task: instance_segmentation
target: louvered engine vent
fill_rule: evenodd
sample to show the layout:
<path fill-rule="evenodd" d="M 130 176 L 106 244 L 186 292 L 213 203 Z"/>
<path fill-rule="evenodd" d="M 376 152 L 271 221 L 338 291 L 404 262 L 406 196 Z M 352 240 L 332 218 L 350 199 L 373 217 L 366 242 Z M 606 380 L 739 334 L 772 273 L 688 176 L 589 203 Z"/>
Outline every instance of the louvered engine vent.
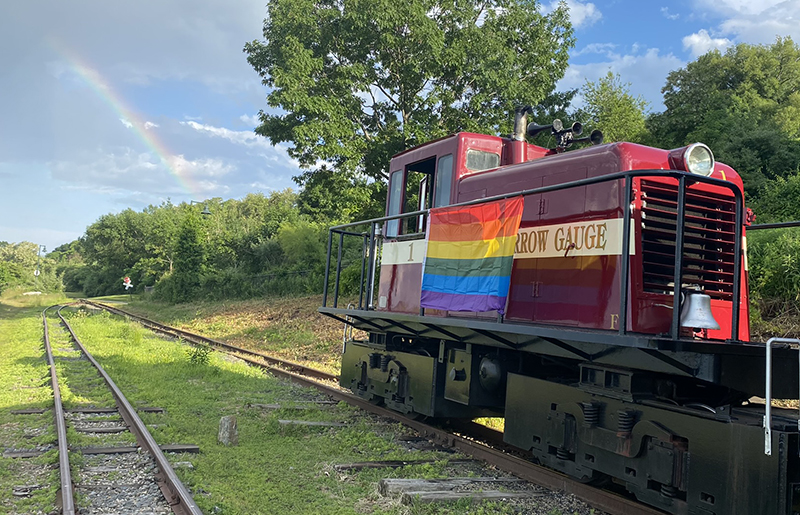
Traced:
<path fill-rule="evenodd" d="M 699 285 L 711 298 L 731 300 L 733 291 L 735 203 L 733 198 L 706 192 L 695 192 L 687 189 L 685 211 L 683 277 L 682 284 Z M 657 293 L 672 294 L 673 290 L 670 285 L 674 279 L 674 266 L 677 202 L 677 185 L 666 184 L 649 181 L 641 181 L 643 196 L 642 220 L 643 274 L 644 291 Z"/>

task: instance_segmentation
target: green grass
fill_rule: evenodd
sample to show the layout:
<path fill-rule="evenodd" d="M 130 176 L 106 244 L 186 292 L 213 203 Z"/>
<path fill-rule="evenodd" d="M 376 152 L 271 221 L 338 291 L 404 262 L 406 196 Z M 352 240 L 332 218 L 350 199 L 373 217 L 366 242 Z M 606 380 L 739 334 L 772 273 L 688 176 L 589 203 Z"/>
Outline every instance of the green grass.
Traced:
<path fill-rule="evenodd" d="M 83 343 L 108 372 L 133 405 L 165 407 L 165 414 L 147 413 L 140 415 L 160 444 L 199 444 L 201 453 L 169 455 L 171 461 L 190 461 L 194 468 L 178 468 L 177 473 L 194 494 L 196 502 L 205 513 L 229 514 L 289 513 L 298 514 L 450 514 L 515 513 L 513 506 L 498 503 L 401 506 L 397 501 L 380 497 L 375 486 L 382 477 L 443 477 L 454 473 L 445 460 L 462 456 L 436 452 L 407 450 L 396 444 L 395 435 L 408 431 L 398 423 L 377 422 L 373 417 L 343 403 L 311 409 L 296 409 L 297 401 L 321 399 L 319 392 L 284 382 L 217 352 L 205 353 L 174 341 L 164 340 L 137 326 L 105 313 L 93 314 L 64 310 Z M 39 300 L 26 298 L 8 302 L 0 299 L 0 448 L 53 443 L 52 411 L 40 415 L 10 415 L 11 409 L 51 407 L 52 402 L 43 352 Z M 51 512 L 58 482 L 56 453 L 52 451 L 35 460 L 0 459 L 0 513 Z M 97 379 L 82 360 L 58 360 L 57 368 L 68 380 L 62 391 L 66 406 L 110 406 L 110 398 L 98 388 Z M 336 473 L 333 464 L 375 460 L 436 459 L 437 463 L 390 470 L 369 470 L 353 473 Z M 240 445 L 227 447 L 217 443 L 218 421 L 227 414 L 237 416 Z M 57 356 L 74 356 L 66 334 L 51 317 L 51 342 Z M 279 419 L 344 422 L 346 427 L 281 426 Z M 46 484 L 25 499 L 11 496 L 13 485 Z M 47 476 L 26 477 L 25 464 L 50 464 Z M 236 333 L 247 329 L 246 322 L 257 318 L 256 309 L 233 322 Z M 97 442 L 69 428 L 69 436 L 74 446 Z M 309 328 L 309 321 L 301 320 L 287 330 L 301 333 Z M 247 407 L 251 404 L 282 404 L 282 409 L 269 410 Z M 73 471 L 79 466 L 80 455 L 71 455 Z M 337 356 L 338 342 L 334 341 L 332 355 Z M 42 433 L 31 437 L 31 427 Z M 224 311 L 211 316 L 224 319 Z M 282 324 L 292 316 L 279 318 Z"/>
<path fill-rule="evenodd" d="M 375 486 L 381 477 L 441 477 L 446 474 L 444 460 L 440 464 L 344 475 L 334 472 L 333 464 L 380 459 L 447 459 L 446 454 L 403 450 L 394 441 L 394 435 L 404 429 L 398 424 L 376 424 L 372 418 L 345 404 L 300 411 L 291 407 L 295 401 L 319 399 L 318 392 L 284 382 L 216 353 L 209 353 L 207 363 L 190 359 L 193 352 L 175 342 L 163 340 L 105 313 L 90 316 L 72 315 L 71 322 L 82 341 L 102 364 L 134 405 L 160 406 L 166 409 L 166 414 L 143 414 L 146 423 L 160 425 L 151 432 L 159 443 L 187 443 L 200 445 L 201 454 L 173 456 L 174 461 L 192 461 L 194 469 L 178 469 L 179 476 L 195 494 L 195 500 L 205 513 L 242 514 L 291 512 L 296 514 L 337 513 L 489 513 L 465 510 L 461 506 L 410 508 L 379 498 Z M 220 417 L 235 414 L 238 423 L 239 446 L 228 447 L 218 444 L 216 439 Z M 346 422 L 348 426 L 342 428 L 290 426 L 279 425 L 279 419 Z M 251 403 L 286 405 L 281 410 L 270 411 L 246 407 Z"/>
<path fill-rule="evenodd" d="M 0 449 L 31 449 L 50 444 L 55 440 L 51 410 L 41 415 L 12 415 L 11 410 L 52 408 L 52 391 L 49 384 L 49 368 L 44 357 L 41 320 L 41 305 L 54 301 L 54 297 L 20 297 L 5 295 L 0 304 Z M 34 513 L 38 511 L 46 513 L 53 509 L 56 489 L 58 482 L 57 468 L 42 468 L 57 465 L 57 456 L 54 450 L 40 457 L 26 460 L 0 457 L 0 512 Z M 16 497 L 11 494 L 13 486 L 43 484 L 47 487 L 33 490 L 30 497 Z"/>
<path fill-rule="evenodd" d="M 215 302 L 195 302 L 175 305 L 157 302 L 135 296 L 118 295 L 92 299 L 102 302 L 125 302 L 123 309 L 163 323 L 249 349 L 266 352 L 272 355 L 337 374 L 340 368 L 341 324 L 316 312 L 321 302 L 321 296 L 289 297 L 273 298 L 243 301 Z"/>

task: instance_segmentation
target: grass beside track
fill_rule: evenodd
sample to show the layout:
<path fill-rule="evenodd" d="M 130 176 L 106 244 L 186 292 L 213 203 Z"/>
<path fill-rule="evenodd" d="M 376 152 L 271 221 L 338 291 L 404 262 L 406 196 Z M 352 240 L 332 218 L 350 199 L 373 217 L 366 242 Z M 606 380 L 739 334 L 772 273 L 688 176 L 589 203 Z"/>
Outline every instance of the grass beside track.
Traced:
<path fill-rule="evenodd" d="M 191 466 L 176 469 L 204 513 L 229 514 L 289 513 L 298 514 L 397 514 L 515 513 L 511 505 L 498 503 L 406 506 L 379 496 L 375 488 L 378 480 L 385 477 L 447 477 L 446 460 L 453 456 L 440 452 L 404 450 L 393 437 L 406 431 L 401 425 L 380 421 L 345 404 L 301 410 L 291 408 L 299 401 L 319 399 L 317 391 L 298 387 L 218 353 L 207 354 L 177 342 L 158 338 L 148 331 L 107 313 L 91 314 L 79 311 L 66 314 L 83 343 L 106 369 L 134 406 L 156 406 L 166 408 L 166 414 L 141 414 L 159 444 L 186 443 L 200 445 L 201 453 L 169 455 L 172 462 L 191 462 Z M 14 427 L 23 427 L 23 421 L 8 412 L 12 409 L 52 406 L 50 387 L 42 387 L 47 371 L 41 343 L 40 308 L 15 307 L 2 303 L 0 361 L 0 438 L 4 447 L 14 447 Z M 57 474 L 39 481 L 52 487 L 36 490 L 30 498 L 12 499 L 10 492 L 21 480 L 8 471 L 11 465 L 31 463 L 27 460 L 0 461 L 0 513 L 46 513 L 52 510 Z M 372 470 L 345 474 L 334 471 L 334 464 L 376 460 L 438 459 L 435 464 L 409 466 L 394 470 Z M 236 415 L 240 439 L 237 446 L 221 446 L 216 439 L 221 416 Z M 343 422 L 345 427 L 309 427 L 280 425 L 279 419 Z M 106 399 L 86 399 L 76 387 L 67 389 L 66 401 L 71 405 L 106 404 Z M 51 411 L 44 414 L 40 423 L 47 431 L 31 440 L 49 444 L 54 440 Z M 272 411 L 249 407 L 249 403 L 283 405 L 283 409 Z M 52 452 L 38 459 L 53 465 L 56 458 Z M 291 339 L 292 330 L 281 333 Z"/>
<path fill-rule="evenodd" d="M 52 410 L 40 415 L 13 415 L 10 411 L 25 409 L 51 409 L 53 404 L 49 370 L 44 351 L 41 317 L 44 308 L 55 303 L 68 301 L 61 295 L 46 295 L 28 296 L 7 294 L 0 297 L 0 513 L 15 513 L 19 514 L 48 513 L 53 510 L 58 483 L 57 452 L 51 451 L 37 458 L 21 460 L 1 457 L 4 449 L 24 450 L 40 449 L 53 443 L 55 439 Z M 31 490 L 29 496 L 22 497 L 13 495 L 13 488 L 22 486 L 42 486 Z"/>
<path fill-rule="evenodd" d="M 266 352 L 271 355 L 332 373 L 339 374 L 342 328 L 341 323 L 318 313 L 317 309 L 321 304 L 321 296 L 286 297 L 239 301 L 217 302 L 197 302 L 174 305 L 151 301 L 136 295 L 119 295 L 92 299 L 100 302 L 123 303 L 122 309 L 171 326 L 249 349 Z"/>

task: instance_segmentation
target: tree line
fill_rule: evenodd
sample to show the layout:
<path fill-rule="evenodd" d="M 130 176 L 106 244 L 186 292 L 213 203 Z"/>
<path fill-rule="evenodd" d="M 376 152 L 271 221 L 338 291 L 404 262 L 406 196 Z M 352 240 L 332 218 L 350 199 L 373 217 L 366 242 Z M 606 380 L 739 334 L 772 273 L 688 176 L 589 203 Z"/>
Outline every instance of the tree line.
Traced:
<path fill-rule="evenodd" d="M 100 217 L 79 240 L 58 248 L 46 258 L 66 288 L 94 295 L 121 291 L 121 278 L 130 275 L 137 289 L 155 285 L 155 294 L 174 302 L 203 297 L 220 298 L 321 290 L 327 225 L 383 214 L 390 156 L 408 148 L 457 131 L 509 135 L 515 106 L 533 105 L 535 122 L 546 124 L 556 118 L 584 123 L 585 130 L 602 129 L 607 141 L 627 141 L 672 149 L 698 141 L 708 144 L 718 160 L 733 166 L 743 177 L 748 205 L 757 213 L 757 222 L 800 219 L 800 210 L 790 201 L 800 193 L 800 51 L 790 37 L 778 37 L 772 45 L 735 45 L 723 52 L 714 50 L 670 73 L 662 90 L 665 109 L 656 112 L 613 73 L 570 91 L 556 91 L 556 83 L 564 74 L 575 40 L 566 3 L 547 11 L 534 0 L 469 0 L 389 2 L 382 0 L 276 0 L 269 3 L 263 38 L 244 45 L 245 56 L 268 90 L 257 133 L 276 144 L 283 144 L 302 165 L 295 191 L 248 195 L 240 200 L 210 199 L 210 216 L 202 217 L 199 206 L 169 203 Z M 800 237 L 794 232 L 762 233 L 749 237 L 751 284 L 756 297 L 795 300 L 800 287 Z M 357 249 L 346 249 L 345 290 L 357 281 Z M 552 147 L 545 133 L 531 142 Z"/>

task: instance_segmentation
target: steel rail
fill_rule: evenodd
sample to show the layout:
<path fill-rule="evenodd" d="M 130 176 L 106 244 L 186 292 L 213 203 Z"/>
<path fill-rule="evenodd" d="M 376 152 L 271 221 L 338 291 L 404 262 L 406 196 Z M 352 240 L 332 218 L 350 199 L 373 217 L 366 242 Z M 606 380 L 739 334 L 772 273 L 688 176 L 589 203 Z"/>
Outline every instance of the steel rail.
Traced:
<path fill-rule="evenodd" d="M 42 312 L 44 343 L 47 359 L 49 365 L 54 405 L 54 414 L 57 437 L 57 442 L 59 458 L 60 486 L 61 507 L 63 515 L 75 515 L 76 511 L 75 506 L 74 491 L 71 478 L 66 431 L 66 422 L 53 354 L 49 339 L 49 330 L 46 315 L 48 310 L 57 306 L 50 306 Z"/>
<path fill-rule="evenodd" d="M 337 381 L 338 376 L 296 363 L 266 355 L 260 352 L 240 347 L 194 333 L 176 328 L 104 304 L 82 299 L 81 302 L 110 312 L 117 315 L 127 317 L 142 324 L 149 329 L 174 337 L 184 339 L 191 342 L 216 346 L 238 353 L 258 356 L 265 361 L 273 365 L 279 366 L 295 372 L 325 380 Z"/>
<path fill-rule="evenodd" d="M 378 406 L 337 386 L 332 386 L 280 367 L 271 366 L 246 356 L 237 356 L 247 362 L 265 369 L 274 375 L 282 377 L 300 385 L 317 389 L 333 398 L 358 407 L 373 414 L 397 421 L 415 430 L 423 436 L 439 444 L 453 448 L 479 459 L 526 480 L 546 488 L 571 494 L 600 510 L 617 515 L 664 515 L 664 512 L 624 497 L 616 493 L 594 487 L 574 480 L 565 475 L 473 440 L 406 417 L 397 412 Z M 126 316 L 131 315 L 117 308 L 110 308 L 104 304 L 83 301 L 93 305 Z M 314 371 L 326 379 L 338 381 L 338 377 L 321 371 Z M 263 354 L 236 347 L 237 351 L 263 358 Z M 481 432 L 493 432 L 482 426 L 480 426 Z M 303 366 L 298 366 L 304 370 L 314 370 Z M 163 324 L 155 323 L 159 326 L 168 327 Z M 140 318 L 134 315 L 133 319 Z"/>
<path fill-rule="evenodd" d="M 158 466 L 155 474 L 158 485 L 175 515 L 202 515 L 202 512 L 196 504 L 188 490 L 179 479 L 163 452 L 134 409 L 111 378 L 102 367 L 87 350 L 78 338 L 70 325 L 61 313 L 63 305 L 56 312 L 67 329 L 75 343 L 98 371 L 111 391 L 116 403 L 119 412 L 129 429 L 134 435 L 140 447 L 150 453 Z"/>

